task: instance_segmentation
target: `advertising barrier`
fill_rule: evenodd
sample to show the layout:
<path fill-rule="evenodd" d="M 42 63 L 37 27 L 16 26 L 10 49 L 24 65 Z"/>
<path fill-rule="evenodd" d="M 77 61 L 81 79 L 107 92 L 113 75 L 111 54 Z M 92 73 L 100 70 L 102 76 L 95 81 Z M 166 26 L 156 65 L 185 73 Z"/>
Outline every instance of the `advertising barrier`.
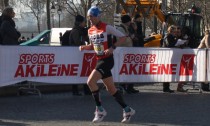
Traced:
<path fill-rule="evenodd" d="M 205 81 L 208 82 L 210 81 L 210 50 L 207 50 L 206 63 L 207 64 L 206 73 L 207 73 L 206 76 L 207 80 Z"/>
<path fill-rule="evenodd" d="M 114 81 L 123 82 L 172 82 L 187 81 L 191 81 L 198 82 L 205 81 L 205 71 L 206 67 L 205 62 L 206 53 L 205 50 L 197 49 L 187 49 L 153 48 L 120 48 L 117 53 L 119 54 L 116 58 L 115 56 L 117 63 L 117 68 L 114 69 L 116 73 L 115 72 L 115 76 L 118 79 Z"/>
<path fill-rule="evenodd" d="M 84 51 L 80 52 L 77 47 L 69 47 L 25 46 L 0 46 L 0 86 L 4 86 L 27 80 L 28 81 L 41 82 L 61 84 L 75 84 L 86 83 L 87 78 L 90 73 L 94 68 L 96 63 L 95 55 L 93 51 Z M 146 48 L 124 47 L 119 47 L 114 51 L 115 65 L 112 71 L 115 82 L 174 82 L 185 81 L 204 82 L 206 73 L 206 49 L 177 49 L 155 48 Z"/>

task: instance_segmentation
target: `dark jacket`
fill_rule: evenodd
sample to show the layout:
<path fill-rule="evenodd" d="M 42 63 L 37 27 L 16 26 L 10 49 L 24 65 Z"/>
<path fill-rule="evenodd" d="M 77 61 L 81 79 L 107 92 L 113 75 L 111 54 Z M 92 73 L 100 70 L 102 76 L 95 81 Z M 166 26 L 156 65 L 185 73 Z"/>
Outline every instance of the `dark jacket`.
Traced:
<path fill-rule="evenodd" d="M 2 19 L 2 23 L 0 29 L 0 33 L 2 37 L 2 44 L 5 45 L 19 45 L 19 44 L 18 40 L 21 35 L 20 32 L 18 32 L 15 28 L 15 23 L 12 19 L 12 18 L 5 16 L 3 16 Z"/>
<path fill-rule="evenodd" d="M 144 36 L 142 30 L 142 22 L 140 21 L 135 21 L 135 23 L 137 27 L 136 34 L 135 33 L 136 39 L 137 40 L 133 40 L 137 42 L 134 42 L 133 46 L 136 47 L 144 47 Z"/>
<path fill-rule="evenodd" d="M 171 34 L 167 34 L 164 38 L 163 43 L 163 47 L 167 47 L 170 48 L 175 47 L 177 41 L 176 37 Z"/>
<path fill-rule="evenodd" d="M 88 36 L 87 29 L 85 28 L 83 28 L 79 26 L 74 26 L 74 27 L 71 32 L 69 38 L 69 45 L 74 46 L 78 46 L 86 44 L 85 43 L 86 40 L 88 42 L 89 41 Z"/>

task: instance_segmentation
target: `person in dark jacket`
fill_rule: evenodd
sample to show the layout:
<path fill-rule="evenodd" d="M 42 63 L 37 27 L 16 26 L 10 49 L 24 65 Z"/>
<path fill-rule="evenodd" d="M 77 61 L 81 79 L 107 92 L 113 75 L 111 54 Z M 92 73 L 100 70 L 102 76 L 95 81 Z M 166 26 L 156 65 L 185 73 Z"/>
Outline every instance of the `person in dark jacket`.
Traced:
<path fill-rule="evenodd" d="M 3 10 L 2 15 L 2 23 L 0 29 L 0 33 L 2 37 L 2 45 L 19 45 L 19 44 L 18 40 L 21 35 L 19 31 L 17 31 L 15 27 L 16 27 L 15 22 L 13 20 L 14 16 L 15 18 L 15 13 L 12 7 L 7 7 Z"/>
<path fill-rule="evenodd" d="M 84 45 L 86 41 L 87 42 L 89 41 L 88 36 L 86 25 L 86 21 L 84 17 L 80 15 L 77 15 L 75 18 L 75 23 L 73 29 L 71 31 L 69 38 L 69 45 L 73 46 L 77 46 Z"/>
<path fill-rule="evenodd" d="M 171 27 L 170 25 L 167 31 L 167 34 L 165 36 L 163 40 L 163 47 L 174 48 L 176 44 L 177 40 L 176 33 L 176 26 L 172 25 Z"/>
<path fill-rule="evenodd" d="M 75 18 L 75 23 L 73 28 L 70 33 L 69 38 L 69 44 L 67 45 L 72 46 L 76 46 L 85 45 L 85 42 L 88 42 L 89 40 L 88 34 L 86 26 L 86 21 L 84 17 L 80 15 L 77 15 Z M 78 86 L 77 84 L 76 84 L 72 86 L 72 91 L 73 95 L 81 95 L 81 93 L 79 93 Z M 89 88 L 85 83 L 84 86 L 84 94 L 86 95 L 90 95 L 91 93 Z"/>
<path fill-rule="evenodd" d="M 177 40 L 176 35 L 176 27 L 172 25 L 171 27 L 170 25 L 167 31 L 167 33 L 163 40 L 163 47 L 172 48 L 174 48 L 176 44 Z M 164 82 L 163 85 L 163 92 L 173 93 L 174 91 L 175 90 L 171 90 L 170 87 L 170 83 L 168 82 Z"/>
<path fill-rule="evenodd" d="M 142 29 L 142 23 L 140 14 L 136 14 L 134 17 L 133 21 L 136 25 L 137 27 L 135 36 L 136 36 L 134 40 L 132 41 L 134 41 L 133 44 L 134 47 L 144 47 L 144 37 Z"/>

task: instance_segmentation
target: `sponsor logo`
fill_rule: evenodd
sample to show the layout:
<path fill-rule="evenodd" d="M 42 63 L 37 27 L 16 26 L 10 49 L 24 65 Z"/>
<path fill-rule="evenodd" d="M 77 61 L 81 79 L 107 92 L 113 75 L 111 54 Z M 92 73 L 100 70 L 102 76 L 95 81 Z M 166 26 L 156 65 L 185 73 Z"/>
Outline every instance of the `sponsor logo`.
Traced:
<path fill-rule="evenodd" d="M 96 57 L 94 53 L 85 53 L 83 57 L 83 61 L 82 66 L 81 75 L 79 76 L 84 77 L 85 77 L 89 76 L 93 69 L 95 68 L 96 64 Z"/>
<path fill-rule="evenodd" d="M 19 60 L 19 64 L 17 68 L 14 76 L 15 78 L 20 77 L 38 77 L 55 76 L 77 76 L 78 74 L 78 72 L 79 64 L 54 64 L 55 58 L 55 54 L 51 54 L 21 54 Z"/>
<path fill-rule="evenodd" d="M 176 74 L 176 70 L 177 64 L 156 64 L 155 62 L 157 57 L 156 54 L 125 54 L 124 57 L 122 66 L 119 73 L 121 75 L 160 75 L 167 74 L 169 75 Z"/>
<path fill-rule="evenodd" d="M 179 74 L 180 76 L 193 75 L 194 60 L 195 55 L 193 54 L 184 54 L 181 59 L 180 66 Z"/>
<path fill-rule="evenodd" d="M 156 54 L 125 54 L 124 56 L 122 65 L 119 72 L 120 75 L 176 75 L 177 73 L 181 76 L 188 76 L 193 74 L 194 60 L 195 55 L 193 54 L 183 54 L 181 60 L 180 65 L 180 69 L 178 68 L 177 67 L 179 63 L 180 62 L 174 63 L 170 63 L 168 64 L 163 62 L 163 64 L 160 64 L 156 63 L 157 58 Z"/>

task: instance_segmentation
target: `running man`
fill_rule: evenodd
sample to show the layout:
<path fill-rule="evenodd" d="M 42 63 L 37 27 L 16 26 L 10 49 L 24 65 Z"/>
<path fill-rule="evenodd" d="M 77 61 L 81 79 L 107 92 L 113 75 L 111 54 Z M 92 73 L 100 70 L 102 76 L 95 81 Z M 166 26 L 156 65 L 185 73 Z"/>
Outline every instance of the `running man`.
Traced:
<path fill-rule="evenodd" d="M 135 110 L 130 107 L 125 103 L 121 93 L 115 87 L 111 71 L 112 67 L 113 69 L 114 63 L 113 52 L 116 47 L 120 45 L 125 39 L 126 38 L 124 34 L 114 28 L 114 27 L 103 22 L 101 22 L 100 17 L 101 12 L 99 8 L 95 6 L 92 6 L 88 11 L 87 15 L 92 27 L 88 29 L 88 33 L 90 40 L 90 44 L 88 45 L 83 45 L 79 47 L 79 51 L 86 50 L 94 50 L 96 54 L 97 62 L 96 67 L 91 73 L 88 78 L 87 83 L 91 91 L 96 104 L 96 108 L 95 115 L 93 122 L 101 122 L 103 119 L 107 114 L 106 110 L 102 107 L 99 91 L 99 88 L 97 84 L 98 80 L 102 79 L 102 81 L 105 86 L 107 90 L 115 99 L 120 105 L 123 109 L 123 118 L 122 123 L 126 123 L 130 121 L 131 117 L 135 114 Z M 112 35 L 113 35 L 119 38 L 117 42 L 114 45 L 110 40 L 112 39 L 110 39 Z"/>

